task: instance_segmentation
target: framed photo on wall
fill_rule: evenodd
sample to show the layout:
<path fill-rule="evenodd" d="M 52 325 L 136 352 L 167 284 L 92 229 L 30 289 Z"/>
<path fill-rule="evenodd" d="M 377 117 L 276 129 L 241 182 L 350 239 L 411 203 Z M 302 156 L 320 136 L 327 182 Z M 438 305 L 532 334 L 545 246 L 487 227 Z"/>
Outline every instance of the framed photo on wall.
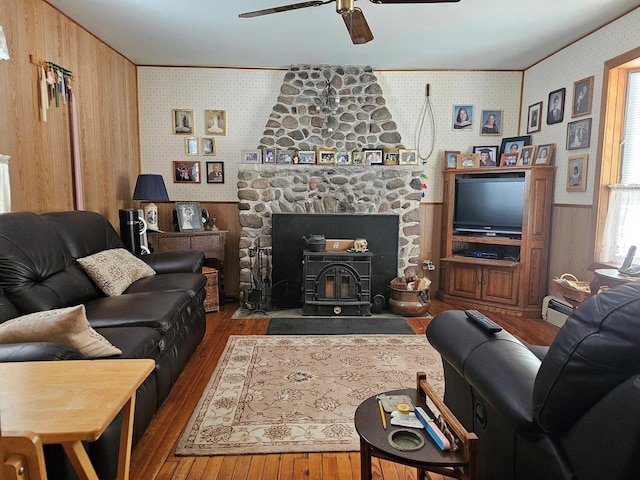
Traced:
<path fill-rule="evenodd" d="M 537 152 L 535 158 L 534 165 L 550 165 L 555 148 L 555 144 L 544 144 L 537 147 Z"/>
<path fill-rule="evenodd" d="M 572 118 L 587 115 L 591 113 L 592 107 L 593 88 L 594 76 L 591 76 L 574 82 L 573 87 Z"/>
<path fill-rule="evenodd" d="M 528 134 L 540 131 L 541 129 L 541 115 L 543 102 L 539 102 L 529 106 L 528 112 L 527 129 Z"/>
<path fill-rule="evenodd" d="M 455 130 L 471 130 L 473 121 L 473 105 L 453 105 L 453 117 L 452 128 Z"/>
<path fill-rule="evenodd" d="M 193 135 L 194 131 L 193 110 L 181 109 L 172 109 L 172 115 L 173 133 L 180 135 Z"/>
<path fill-rule="evenodd" d="M 224 162 L 206 162 L 207 176 L 207 183 L 219 184 L 223 184 L 225 180 L 224 177 Z"/>
<path fill-rule="evenodd" d="M 502 110 L 482 110 L 482 125 L 480 133 L 482 135 L 501 135 L 502 129 L 501 130 L 503 113 Z"/>
<path fill-rule="evenodd" d="M 563 121 L 564 115 L 564 111 L 566 88 L 560 88 L 562 89 L 555 90 L 549 93 L 548 103 L 547 120 L 547 124 L 550 125 L 560 123 Z"/>
<path fill-rule="evenodd" d="M 567 188 L 566 186 L 566 191 L 586 191 L 586 178 L 587 170 L 588 154 L 581 154 L 581 155 L 568 156 Z"/>
<path fill-rule="evenodd" d="M 203 231 L 202 217 L 199 202 L 176 202 L 176 208 L 179 231 Z"/>
<path fill-rule="evenodd" d="M 217 135 L 222 136 L 226 135 L 227 128 L 227 124 L 226 111 L 222 110 L 205 110 L 205 133 L 211 135 Z"/>
<path fill-rule="evenodd" d="M 572 150 L 577 149 L 588 148 L 590 145 L 592 119 L 588 118 L 567 123 L 567 141 L 566 146 L 567 150 Z"/>
<path fill-rule="evenodd" d="M 205 156 L 215 156 L 216 152 L 215 145 L 215 138 L 213 137 L 201 137 L 202 149 L 202 154 Z"/>
<path fill-rule="evenodd" d="M 445 151 L 445 169 L 453 169 L 457 168 L 457 155 L 461 152 L 459 151 Z"/>
<path fill-rule="evenodd" d="M 198 141 L 197 137 L 186 137 L 185 140 L 185 154 L 188 155 L 198 155 Z"/>
<path fill-rule="evenodd" d="M 486 167 L 494 167 L 499 164 L 498 155 L 499 146 L 473 146 L 473 153 L 479 154 L 479 165 L 481 168 Z"/>
<path fill-rule="evenodd" d="M 173 161 L 174 175 L 174 183 L 200 183 L 200 162 L 196 161 L 193 162 L 189 161 Z"/>

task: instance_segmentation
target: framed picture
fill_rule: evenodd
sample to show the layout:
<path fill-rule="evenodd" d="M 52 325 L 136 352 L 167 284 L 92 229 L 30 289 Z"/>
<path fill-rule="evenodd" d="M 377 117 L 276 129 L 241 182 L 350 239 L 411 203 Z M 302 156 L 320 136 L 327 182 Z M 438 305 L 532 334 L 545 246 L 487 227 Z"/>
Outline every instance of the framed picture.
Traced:
<path fill-rule="evenodd" d="M 183 135 L 193 135 L 194 131 L 193 126 L 194 126 L 193 117 L 193 110 L 179 109 L 172 109 L 172 115 L 173 133 Z"/>
<path fill-rule="evenodd" d="M 520 150 L 523 147 L 531 144 L 531 138 L 530 134 L 525 136 L 503 138 L 501 143 L 500 154 L 507 153 L 513 153 L 517 154 Z"/>
<path fill-rule="evenodd" d="M 471 130 L 472 126 L 473 118 L 473 105 L 453 105 L 453 115 L 452 128 L 455 130 Z"/>
<path fill-rule="evenodd" d="M 536 150 L 536 146 L 530 145 L 532 146 L 526 146 L 521 148 L 519 154 L 517 162 L 517 166 L 531 166 L 535 157 Z"/>
<path fill-rule="evenodd" d="M 543 102 L 539 102 L 529 106 L 528 112 L 527 129 L 528 134 L 540 131 L 541 129 L 541 114 Z"/>
<path fill-rule="evenodd" d="M 555 147 L 555 144 L 545 144 L 537 146 L 537 153 L 535 157 L 534 165 L 550 165 Z"/>
<path fill-rule="evenodd" d="M 496 144 L 496 146 L 473 146 L 473 153 L 479 154 L 479 167 L 496 167 L 499 163 L 498 156 L 498 152 L 499 148 Z"/>
<path fill-rule="evenodd" d="M 223 136 L 226 135 L 227 127 L 226 111 L 222 110 L 205 110 L 205 132 L 206 134 Z"/>
<path fill-rule="evenodd" d="M 331 165 L 335 164 L 335 161 L 337 150 L 333 149 L 317 149 L 317 164 L 322 165 Z"/>
<path fill-rule="evenodd" d="M 335 163 L 341 165 L 348 165 L 352 163 L 351 153 L 343 151 L 340 151 L 336 153 L 335 159 Z"/>
<path fill-rule="evenodd" d="M 277 149 L 275 148 L 264 148 L 263 151 L 263 163 L 267 164 L 271 164 L 276 163 Z"/>
<path fill-rule="evenodd" d="M 351 151 L 352 160 L 352 164 L 355 165 L 365 165 L 365 153 L 362 151 L 353 151 L 352 153 Z"/>
<path fill-rule="evenodd" d="M 562 88 L 557 90 L 550 92 L 548 100 L 547 123 L 549 125 L 560 123 L 563 121 L 564 115 L 564 110 L 566 89 Z"/>
<path fill-rule="evenodd" d="M 480 135 L 501 135 L 502 118 L 503 114 L 501 110 L 482 110 L 482 125 Z"/>
<path fill-rule="evenodd" d="M 383 149 L 365 149 L 365 164 L 370 165 L 383 165 Z"/>
<path fill-rule="evenodd" d="M 581 155 L 568 156 L 568 163 L 567 184 L 566 191 L 586 191 L 586 178 L 587 170 L 588 154 L 581 154 Z"/>
<path fill-rule="evenodd" d="M 466 153 L 462 154 L 462 153 L 457 155 L 457 168 L 479 168 L 479 159 L 480 155 L 475 153 Z"/>
<path fill-rule="evenodd" d="M 418 153 L 417 149 L 399 149 L 399 165 L 418 165 Z"/>
<path fill-rule="evenodd" d="M 594 76 L 591 76 L 574 82 L 573 89 L 572 118 L 587 115 L 591 113 L 592 107 L 593 88 Z"/>
<path fill-rule="evenodd" d="M 215 156 L 216 152 L 215 143 L 215 138 L 213 137 L 201 137 L 202 150 L 202 154 L 205 156 Z"/>
<path fill-rule="evenodd" d="M 186 137 L 185 140 L 185 154 L 188 155 L 198 155 L 198 141 L 197 137 Z"/>
<path fill-rule="evenodd" d="M 242 150 L 241 163 L 250 164 L 258 164 L 262 163 L 261 154 L 262 154 L 261 150 Z"/>
<path fill-rule="evenodd" d="M 518 153 L 504 153 L 501 155 L 500 166 L 503 167 L 515 167 L 517 164 L 518 157 Z"/>
<path fill-rule="evenodd" d="M 588 118 L 567 123 L 567 139 L 566 146 L 567 150 L 572 150 L 586 148 L 590 146 L 591 129 L 592 123 L 592 118 Z"/>
<path fill-rule="evenodd" d="M 217 183 L 221 184 L 224 183 L 224 162 L 206 162 L 207 179 L 207 183 Z"/>
<path fill-rule="evenodd" d="M 200 162 L 196 161 L 192 162 L 188 161 L 173 161 L 174 175 L 174 183 L 201 183 L 200 174 Z"/>
<path fill-rule="evenodd" d="M 445 169 L 453 169 L 457 168 L 457 155 L 461 152 L 459 151 L 445 151 Z"/>
<path fill-rule="evenodd" d="M 384 149 L 384 153 L 383 164 L 386 165 L 399 165 L 400 161 L 400 149 L 396 148 L 388 148 Z"/>
<path fill-rule="evenodd" d="M 295 155 L 295 151 L 291 150 L 278 150 L 276 156 L 276 163 L 279 164 L 292 164 L 293 162 L 293 158 Z"/>
<path fill-rule="evenodd" d="M 202 217 L 199 202 L 176 202 L 176 208 L 179 231 L 203 231 Z"/>
<path fill-rule="evenodd" d="M 314 151 L 299 151 L 298 154 L 298 160 L 300 164 L 315 164 L 316 162 L 316 152 Z"/>

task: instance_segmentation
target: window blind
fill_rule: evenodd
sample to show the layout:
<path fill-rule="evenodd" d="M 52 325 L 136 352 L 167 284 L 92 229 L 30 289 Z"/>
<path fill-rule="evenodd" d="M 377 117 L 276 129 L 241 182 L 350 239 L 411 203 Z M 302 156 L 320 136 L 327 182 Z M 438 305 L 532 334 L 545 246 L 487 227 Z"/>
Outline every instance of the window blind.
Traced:
<path fill-rule="evenodd" d="M 620 184 L 640 184 L 640 70 L 634 70 L 629 73 L 628 82 L 626 107 L 624 125 L 624 133 L 622 155 Z"/>

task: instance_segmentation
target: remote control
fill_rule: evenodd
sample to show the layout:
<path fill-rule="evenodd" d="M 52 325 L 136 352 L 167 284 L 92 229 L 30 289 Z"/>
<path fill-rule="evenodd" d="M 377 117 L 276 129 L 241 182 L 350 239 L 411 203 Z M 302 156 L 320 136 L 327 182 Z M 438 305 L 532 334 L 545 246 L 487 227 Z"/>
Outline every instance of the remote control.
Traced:
<path fill-rule="evenodd" d="M 491 333 L 495 333 L 501 331 L 503 327 L 501 327 L 483 314 L 476 310 L 465 310 L 465 313 L 469 319 L 473 321 L 480 326 Z"/>

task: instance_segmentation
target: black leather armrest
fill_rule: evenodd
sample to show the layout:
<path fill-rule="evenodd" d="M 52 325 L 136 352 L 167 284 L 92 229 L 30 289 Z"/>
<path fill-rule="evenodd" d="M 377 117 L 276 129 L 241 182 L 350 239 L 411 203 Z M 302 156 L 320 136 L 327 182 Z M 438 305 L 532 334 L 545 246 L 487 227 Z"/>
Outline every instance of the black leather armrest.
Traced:
<path fill-rule="evenodd" d="M 201 273 L 202 268 L 205 258 L 203 251 L 181 251 L 171 252 L 153 253 L 148 255 L 144 255 L 140 257 L 143 261 L 153 268 L 158 274 L 167 273 Z"/>
<path fill-rule="evenodd" d="M 0 362 L 46 361 L 51 360 L 75 360 L 84 359 L 81 353 L 77 350 L 68 345 L 50 342 L 33 342 L 29 343 L 7 344 L 0 344 Z"/>

